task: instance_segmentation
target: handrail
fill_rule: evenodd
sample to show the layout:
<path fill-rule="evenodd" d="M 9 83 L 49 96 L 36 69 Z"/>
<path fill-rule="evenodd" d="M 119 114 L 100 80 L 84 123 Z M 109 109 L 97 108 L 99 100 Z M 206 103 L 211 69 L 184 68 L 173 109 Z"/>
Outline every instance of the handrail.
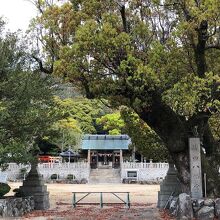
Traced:
<path fill-rule="evenodd" d="M 122 168 L 125 169 L 162 169 L 170 167 L 168 163 L 157 163 L 149 162 L 151 163 L 135 162 L 123 162 L 121 165 Z"/>
<path fill-rule="evenodd" d="M 121 168 L 124 169 L 166 169 L 170 166 L 169 165 L 168 163 L 153 163 L 131 162 L 125 162 L 121 163 Z M 39 163 L 38 166 L 41 169 L 46 169 L 61 168 L 65 169 L 72 168 L 86 168 L 90 166 L 87 162 L 76 162 L 74 163 Z M 29 167 L 31 166 L 27 164 L 27 165 L 12 163 L 7 164 L 9 165 L 8 169 L 20 169 L 24 167 Z"/>

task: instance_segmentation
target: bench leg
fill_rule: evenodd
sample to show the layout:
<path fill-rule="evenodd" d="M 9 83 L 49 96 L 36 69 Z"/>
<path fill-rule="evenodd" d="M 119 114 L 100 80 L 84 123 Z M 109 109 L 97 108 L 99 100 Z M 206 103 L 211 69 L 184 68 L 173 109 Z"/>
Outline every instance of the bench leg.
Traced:
<path fill-rule="evenodd" d="M 73 207 L 76 208 L 76 196 L 74 192 L 73 195 Z"/>
<path fill-rule="evenodd" d="M 101 191 L 100 196 L 100 208 L 103 208 L 103 195 Z"/>
<path fill-rule="evenodd" d="M 129 207 L 130 209 L 130 196 L 128 191 L 127 196 L 127 205 L 126 203 L 128 209 Z"/>

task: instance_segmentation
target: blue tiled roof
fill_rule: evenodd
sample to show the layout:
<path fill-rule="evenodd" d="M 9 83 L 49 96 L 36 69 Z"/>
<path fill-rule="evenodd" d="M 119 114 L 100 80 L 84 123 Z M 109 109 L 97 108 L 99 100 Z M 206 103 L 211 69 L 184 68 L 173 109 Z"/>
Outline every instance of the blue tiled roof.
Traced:
<path fill-rule="evenodd" d="M 83 139 L 82 140 L 82 149 L 85 150 L 91 149 L 94 150 L 121 150 L 119 149 L 127 150 L 129 145 L 131 142 L 130 137 L 127 135 L 84 135 Z"/>

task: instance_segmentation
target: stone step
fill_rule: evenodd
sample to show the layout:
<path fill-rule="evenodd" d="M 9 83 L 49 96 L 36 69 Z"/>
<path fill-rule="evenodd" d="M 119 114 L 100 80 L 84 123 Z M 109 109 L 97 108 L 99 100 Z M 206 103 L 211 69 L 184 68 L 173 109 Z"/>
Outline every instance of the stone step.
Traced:
<path fill-rule="evenodd" d="M 98 179 L 94 180 L 91 180 L 90 178 L 89 183 L 92 184 L 98 184 L 105 183 L 106 184 L 117 183 L 117 184 L 121 182 L 121 181 L 117 179 L 113 180 L 112 179 L 106 180 L 107 179 L 103 180 Z"/>
<path fill-rule="evenodd" d="M 97 169 L 112 169 L 112 167 L 110 166 L 101 166 Z"/>
<path fill-rule="evenodd" d="M 90 173 L 89 183 L 97 184 L 102 183 L 120 183 L 121 181 L 120 173 L 120 169 L 92 169 Z"/>

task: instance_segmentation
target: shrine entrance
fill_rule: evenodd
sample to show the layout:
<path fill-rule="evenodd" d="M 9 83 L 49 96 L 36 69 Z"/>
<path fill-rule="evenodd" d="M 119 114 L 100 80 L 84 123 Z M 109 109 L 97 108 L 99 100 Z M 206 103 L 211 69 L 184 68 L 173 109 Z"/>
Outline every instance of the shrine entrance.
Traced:
<path fill-rule="evenodd" d="M 129 136 L 125 135 L 85 135 L 82 140 L 82 150 L 87 150 L 87 160 L 90 165 L 92 169 L 101 168 L 120 168 L 121 165 L 123 160 L 123 152 L 128 151 L 128 147 L 131 142 Z"/>
<path fill-rule="evenodd" d="M 122 156 L 122 153 L 120 154 L 120 151 L 103 151 L 99 150 L 101 151 L 94 151 L 88 152 L 88 158 L 90 162 L 91 167 L 92 169 L 101 168 L 120 168 L 120 155 Z"/>

